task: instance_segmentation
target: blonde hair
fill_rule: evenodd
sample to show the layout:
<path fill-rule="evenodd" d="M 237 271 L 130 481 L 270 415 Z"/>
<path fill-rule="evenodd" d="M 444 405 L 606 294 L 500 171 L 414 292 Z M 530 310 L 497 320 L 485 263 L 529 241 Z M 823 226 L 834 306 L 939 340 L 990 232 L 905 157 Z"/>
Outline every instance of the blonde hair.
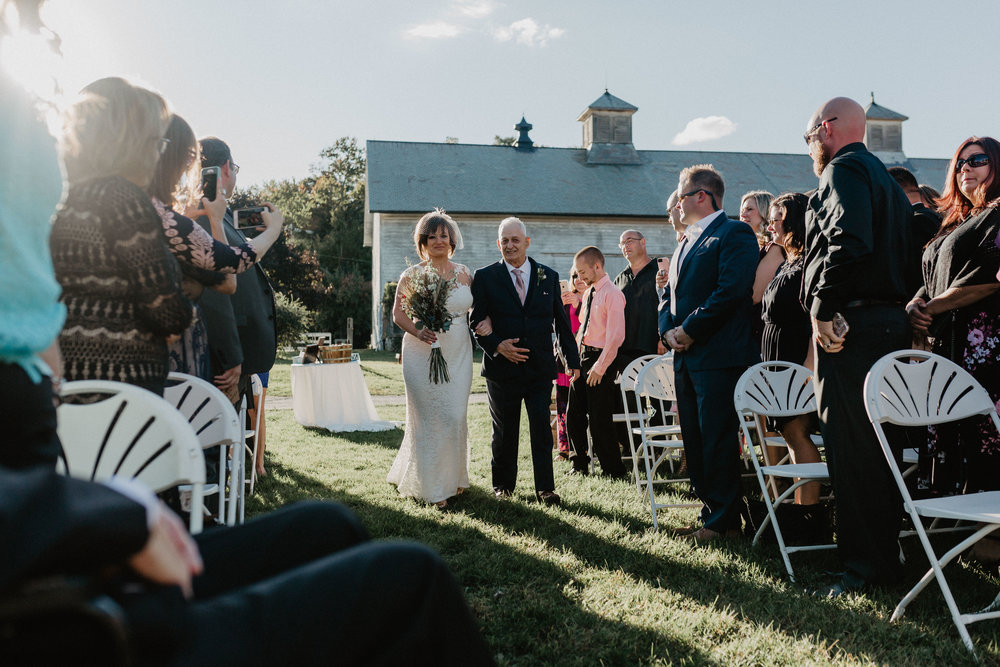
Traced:
<path fill-rule="evenodd" d="M 160 155 L 159 143 L 168 126 L 170 115 L 166 102 L 160 95 L 116 77 L 110 77 L 95 81 L 81 91 L 83 96 L 66 111 L 60 144 L 69 182 L 74 183 L 100 177 L 121 176 L 144 188 L 150 183 Z"/>

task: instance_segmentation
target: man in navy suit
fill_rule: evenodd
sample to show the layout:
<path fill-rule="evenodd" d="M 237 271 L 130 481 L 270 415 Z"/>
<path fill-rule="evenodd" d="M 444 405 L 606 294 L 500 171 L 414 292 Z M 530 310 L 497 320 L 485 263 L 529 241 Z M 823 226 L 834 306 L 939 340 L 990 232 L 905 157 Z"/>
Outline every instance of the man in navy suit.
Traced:
<path fill-rule="evenodd" d="M 724 196 L 724 182 L 716 170 L 708 164 L 685 168 L 680 175 L 676 206 L 686 230 L 670 265 L 668 288 L 660 305 L 660 327 L 663 343 L 673 350 L 677 404 L 687 464 L 695 493 L 703 503 L 701 527 L 680 531 L 701 542 L 738 533 L 741 521 L 739 509 L 740 487 L 738 420 L 733 401 L 734 388 L 743 371 L 761 358 L 750 332 L 752 289 L 758 256 L 756 237 L 749 225 L 728 218 L 720 206 Z"/>
<path fill-rule="evenodd" d="M 558 504 L 561 498 L 555 493 L 551 451 L 553 445 L 550 424 L 550 408 L 552 384 L 557 372 L 552 336 L 555 331 L 569 373 L 574 380 L 579 374 L 580 360 L 570 325 L 561 301 L 558 273 L 526 256 L 530 241 L 524 223 L 516 217 L 508 217 L 500 223 L 497 244 L 503 260 L 477 270 L 474 275 L 472 290 L 474 300 L 471 317 L 473 325 L 490 317 L 493 332 L 484 336 L 476 335 L 477 342 L 484 351 L 481 374 L 485 378 L 492 421 L 492 482 L 497 499 L 511 498 L 515 487 L 521 406 L 522 400 L 528 416 L 536 496 L 539 501 L 551 505 Z"/>

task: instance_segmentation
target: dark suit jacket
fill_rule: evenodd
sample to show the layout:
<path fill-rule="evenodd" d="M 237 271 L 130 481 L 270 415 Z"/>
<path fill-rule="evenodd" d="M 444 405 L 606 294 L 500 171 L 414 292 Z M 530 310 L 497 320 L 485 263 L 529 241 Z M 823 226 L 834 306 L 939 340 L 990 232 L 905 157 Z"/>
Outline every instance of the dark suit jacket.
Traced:
<path fill-rule="evenodd" d="M 250 374 L 268 371 L 273 365 L 276 352 L 276 328 L 275 307 L 272 289 L 262 268 L 256 264 L 250 269 L 237 275 L 237 292 L 231 296 L 207 289 L 198 304 L 201 308 L 206 322 L 213 373 L 242 364 L 242 374 Z M 232 226 L 232 213 L 228 208 L 223 223 L 228 242 L 232 245 L 239 245 L 246 242 L 246 236 Z M 197 221 L 210 232 L 210 227 L 206 218 L 201 218 Z"/>
<path fill-rule="evenodd" d="M 528 289 L 524 305 L 521 304 L 506 266 L 502 261 L 477 270 L 474 275 L 472 290 L 474 300 L 470 320 L 475 324 L 490 316 L 492 324 L 492 333 L 487 336 L 476 336 L 477 342 L 484 351 L 481 375 L 493 381 L 555 379 L 557 370 L 552 341 L 553 330 L 557 334 L 560 347 L 568 368 L 580 368 L 578 350 L 562 303 L 558 275 L 555 271 L 528 258 L 529 272 L 527 277 Z M 517 346 L 530 349 L 527 362 L 514 364 L 497 352 L 497 347 L 504 339 L 521 339 Z"/>
<path fill-rule="evenodd" d="M 755 235 L 747 224 L 729 219 L 724 213 L 711 222 L 686 253 L 681 264 L 676 285 L 676 316 L 672 316 L 670 310 L 671 297 L 669 287 L 664 293 L 659 312 L 660 330 L 664 332 L 679 325 L 695 340 L 689 351 L 675 353 L 675 368 L 685 363 L 690 370 L 703 370 L 747 366 L 760 361 L 760 352 L 751 335 L 752 290 L 759 253 Z"/>

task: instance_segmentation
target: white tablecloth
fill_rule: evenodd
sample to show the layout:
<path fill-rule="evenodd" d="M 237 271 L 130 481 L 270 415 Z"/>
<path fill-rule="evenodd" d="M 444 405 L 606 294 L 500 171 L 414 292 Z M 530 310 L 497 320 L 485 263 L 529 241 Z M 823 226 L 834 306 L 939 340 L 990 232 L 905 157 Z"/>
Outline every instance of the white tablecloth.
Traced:
<path fill-rule="evenodd" d="M 393 423 L 380 420 L 367 388 L 359 362 L 346 363 L 291 365 L 291 384 L 293 409 L 296 420 L 303 426 L 320 427 L 333 431 L 380 431 L 395 428 Z"/>

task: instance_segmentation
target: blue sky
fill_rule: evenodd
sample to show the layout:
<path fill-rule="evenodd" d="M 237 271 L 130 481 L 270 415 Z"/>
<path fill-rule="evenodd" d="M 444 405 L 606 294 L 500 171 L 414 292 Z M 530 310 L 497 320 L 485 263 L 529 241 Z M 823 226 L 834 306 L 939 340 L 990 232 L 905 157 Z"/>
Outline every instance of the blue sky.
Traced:
<path fill-rule="evenodd" d="M 640 109 L 634 117 L 634 141 L 638 149 L 670 149 L 688 137 L 687 149 L 803 153 L 801 135 L 811 111 L 831 95 L 849 95 L 865 104 L 871 90 L 879 103 L 911 117 L 904 125 L 904 149 L 911 157 L 947 157 L 968 134 L 999 134 L 1000 90 L 997 81 L 998 50 L 991 46 L 993 28 L 1000 23 L 1000 3 L 858 0 L 735 2 L 548 0 L 319 1 L 209 0 L 50 0 L 46 9 L 51 27 L 63 37 L 62 85 L 70 92 L 103 75 L 123 75 L 158 89 L 201 135 L 217 134 L 231 143 L 244 183 L 304 176 L 322 148 L 344 134 L 365 139 L 440 141 L 452 135 L 464 143 L 491 143 L 494 135 L 509 135 L 522 114 L 533 124 L 532 139 L 547 146 L 579 146 L 582 137 L 577 115 L 607 88 Z"/>

